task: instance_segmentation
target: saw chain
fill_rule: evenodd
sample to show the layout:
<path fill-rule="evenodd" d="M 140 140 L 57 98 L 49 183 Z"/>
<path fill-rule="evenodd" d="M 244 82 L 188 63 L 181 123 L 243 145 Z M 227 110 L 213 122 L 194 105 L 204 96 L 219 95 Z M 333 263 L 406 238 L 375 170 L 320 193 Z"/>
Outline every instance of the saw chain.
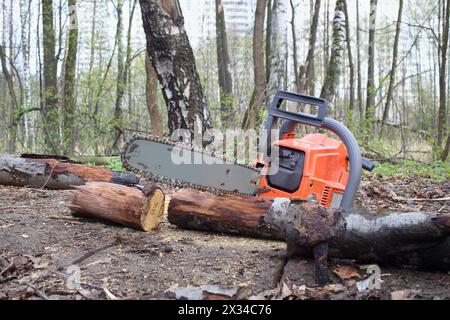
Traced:
<path fill-rule="evenodd" d="M 121 158 L 122 166 L 127 170 L 143 177 L 149 181 L 175 188 L 185 188 L 208 192 L 218 195 L 234 195 L 250 197 L 250 195 L 237 192 L 223 190 L 212 187 L 203 186 L 198 184 L 195 184 L 181 180 L 157 175 L 146 171 L 137 169 L 130 165 L 127 160 L 126 151 L 133 142 L 137 140 L 145 140 L 154 142 L 165 145 L 169 147 L 174 147 L 185 150 L 200 153 L 200 154 L 212 157 L 224 162 L 250 169 L 258 173 L 260 172 L 252 166 L 244 163 L 240 163 L 237 159 L 231 159 L 222 155 L 220 156 L 213 152 L 204 149 L 200 149 L 182 142 L 174 142 L 168 139 L 150 135 L 146 135 L 135 133 L 126 143 L 123 148 L 124 152 L 121 153 Z"/>

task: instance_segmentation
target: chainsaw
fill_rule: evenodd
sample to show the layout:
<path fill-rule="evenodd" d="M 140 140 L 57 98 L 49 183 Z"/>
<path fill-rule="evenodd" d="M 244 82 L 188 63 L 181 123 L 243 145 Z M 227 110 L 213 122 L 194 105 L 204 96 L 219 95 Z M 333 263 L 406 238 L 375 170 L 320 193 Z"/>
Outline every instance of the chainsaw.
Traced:
<path fill-rule="evenodd" d="M 270 106 L 264 132 L 267 143 L 263 158 L 255 161 L 253 165 L 247 165 L 211 152 L 157 137 L 152 136 L 134 135 L 127 143 L 121 156 L 123 166 L 129 170 L 145 176 L 151 180 L 177 187 L 190 188 L 217 193 L 256 196 L 267 198 L 288 198 L 294 201 L 314 201 L 327 208 L 351 209 L 360 183 L 362 169 L 373 171 L 374 165 L 369 161 L 362 158 L 359 146 L 354 136 L 347 127 L 335 120 L 327 117 L 327 102 L 321 99 L 279 90 Z M 302 138 L 296 138 L 295 130 L 298 123 L 330 131 L 341 139 L 337 140 L 321 133 L 310 134 Z M 282 104 L 287 101 L 314 106 L 318 114 L 296 113 L 281 109 Z M 280 131 L 278 141 L 272 141 L 272 131 L 277 127 L 279 119 L 283 121 Z M 194 160 L 180 163 L 173 161 L 174 153 L 182 158 Z"/>

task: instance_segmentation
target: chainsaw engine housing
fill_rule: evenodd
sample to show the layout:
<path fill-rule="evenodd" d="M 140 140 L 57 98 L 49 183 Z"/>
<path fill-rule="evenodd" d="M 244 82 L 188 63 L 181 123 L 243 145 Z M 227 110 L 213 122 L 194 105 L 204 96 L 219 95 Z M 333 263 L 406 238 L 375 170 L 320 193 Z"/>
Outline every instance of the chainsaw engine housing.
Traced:
<path fill-rule="evenodd" d="M 311 134 L 300 139 L 296 139 L 292 136 L 274 143 L 279 149 L 279 163 L 278 170 L 273 174 L 269 174 L 272 169 L 270 163 L 265 164 L 260 181 L 259 190 L 260 196 L 270 198 L 288 198 L 295 200 L 316 201 L 325 207 L 334 208 L 339 208 L 347 183 L 349 175 L 349 167 L 347 150 L 342 142 L 334 139 L 322 134 Z"/>

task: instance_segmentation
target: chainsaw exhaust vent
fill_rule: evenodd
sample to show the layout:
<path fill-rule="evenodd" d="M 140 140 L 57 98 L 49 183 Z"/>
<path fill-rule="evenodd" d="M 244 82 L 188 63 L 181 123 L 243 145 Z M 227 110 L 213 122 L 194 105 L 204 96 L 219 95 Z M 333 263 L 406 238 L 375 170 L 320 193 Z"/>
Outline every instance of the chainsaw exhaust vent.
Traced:
<path fill-rule="evenodd" d="M 331 194 L 331 191 L 330 187 L 326 186 L 325 185 L 321 201 L 321 205 L 324 206 L 328 206 Z"/>
<path fill-rule="evenodd" d="M 342 200 L 342 196 L 345 190 L 337 188 L 332 188 L 328 186 L 325 186 L 323 191 L 322 198 L 320 203 L 322 206 L 329 207 L 333 209 L 339 208 L 340 204 Z"/>

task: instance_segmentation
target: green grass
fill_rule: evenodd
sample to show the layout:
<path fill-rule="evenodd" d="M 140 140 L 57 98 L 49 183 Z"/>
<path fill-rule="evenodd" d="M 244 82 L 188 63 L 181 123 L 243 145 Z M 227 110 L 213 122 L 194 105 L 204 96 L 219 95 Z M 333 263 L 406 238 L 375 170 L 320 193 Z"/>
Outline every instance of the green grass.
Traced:
<path fill-rule="evenodd" d="M 107 164 L 104 166 L 107 168 L 114 171 L 121 172 L 125 172 L 125 170 L 122 166 L 122 164 L 120 158 L 113 158 L 109 159 Z"/>
<path fill-rule="evenodd" d="M 412 161 L 406 161 L 401 163 L 395 164 L 389 163 L 377 164 L 376 168 L 374 169 L 373 174 L 384 176 L 418 177 L 429 178 L 438 180 L 442 181 L 443 180 L 450 179 L 450 162 L 435 162 L 430 164 L 426 164 L 418 162 Z"/>

